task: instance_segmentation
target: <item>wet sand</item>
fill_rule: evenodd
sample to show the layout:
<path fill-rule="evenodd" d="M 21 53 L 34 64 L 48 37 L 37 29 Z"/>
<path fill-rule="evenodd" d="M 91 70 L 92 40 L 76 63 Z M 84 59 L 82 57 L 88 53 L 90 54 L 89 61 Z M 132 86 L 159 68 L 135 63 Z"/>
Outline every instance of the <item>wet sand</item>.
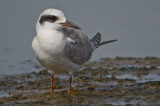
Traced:
<path fill-rule="evenodd" d="M 68 85 L 68 75 L 55 75 L 54 88 L 55 91 L 52 95 L 50 92 L 50 73 L 45 69 L 38 72 L 34 72 L 15 75 L 2 76 L 0 79 L 0 105 L 11 105 L 22 106 L 20 105 L 26 106 L 30 105 L 33 106 L 39 106 L 66 105 L 115 105 L 160 105 L 160 58 L 153 57 L 137 58 L 127 58 L 118 57 L 114 58 L 104 58 L 98 61 L 89 62 L 84 65 L 83 69 L 74 74 L 73 77 L 72 90 L 70 94 L 67 93 Z"/>

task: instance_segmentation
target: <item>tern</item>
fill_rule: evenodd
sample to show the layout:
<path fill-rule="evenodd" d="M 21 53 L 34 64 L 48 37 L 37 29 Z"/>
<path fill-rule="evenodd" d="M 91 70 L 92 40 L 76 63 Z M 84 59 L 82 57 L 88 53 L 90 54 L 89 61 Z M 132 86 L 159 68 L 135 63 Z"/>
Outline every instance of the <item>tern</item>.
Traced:
<path fill-rule="evenodd" d="M 52 94 L 54 92 L 53 87 L 53 83 L 54 79 L 53 74 L 56 73 L 65 73 L 69 74 L 69 85 L 68 92 L 69 94 L 71 90 L 72 74 L 72 73 L 77 71 L 82 67 L 84 63 L 90 59 L 95 49 L 102 45 L 110 43 L 115 41 L 117 40 L 113 40 L 101 42 L 101 35 L 102 34 L 98 33 L 91 39 L 90 39 L 82 32 L 80 27 L 67 20 L 62 11 L 57 9 L 51 8 L 43 11 L 40 15 L 37 22 L 36 26 L 36 30 L 37 34 L 34 38 L 32 42 L 32 47 L 34 52 L 37 59 L 40 63 L 42 65 L 48 69 L 51 70 L 51 92 Z"/>

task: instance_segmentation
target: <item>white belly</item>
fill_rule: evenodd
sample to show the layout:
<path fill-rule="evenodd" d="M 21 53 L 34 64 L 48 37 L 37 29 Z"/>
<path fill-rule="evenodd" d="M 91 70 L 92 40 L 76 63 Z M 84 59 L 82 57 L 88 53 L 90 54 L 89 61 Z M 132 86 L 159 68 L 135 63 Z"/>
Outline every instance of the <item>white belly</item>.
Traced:
<path fill-rule="evenodd" d="M 64 38 L 58 37 L 60 38 L 55 39 L 55 42 L 54 39 L 46 39 L 47 37 L 43 38 L 45 39 L 42 38 L 42 40 L 38 37 L 36 36 L 33 41 L 32 44 L 33 51 L 34 51 L 37 58 L 40 63 L 47 68 L 56 73 L 72 73 L 73 71 L 77 71 L 81 66 L 78 65 L 68 60 L 67 57 L 64 56 L 64 48 L 66 43 Z"/>

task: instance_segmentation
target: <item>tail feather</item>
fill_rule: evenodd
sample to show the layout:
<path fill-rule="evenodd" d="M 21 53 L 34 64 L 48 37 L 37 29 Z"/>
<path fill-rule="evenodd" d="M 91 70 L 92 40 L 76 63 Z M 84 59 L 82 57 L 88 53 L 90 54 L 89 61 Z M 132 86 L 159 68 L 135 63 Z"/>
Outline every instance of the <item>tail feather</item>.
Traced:
<path fill-rule="evenodd" d="M 92 46 L 93 50 L 99 47 L 100 46 L 113 42 L 118 41 L 115 39 L 116 40 L 112 40 L 101 42 L 101 34 L 98 32 L 91 40 L 90 38 L 90 42 Z"/>
<path fill-rule="evenodd" d="M 99 46 L 100 46 L 113 42 L 118 41 L 116 39 L 114 40 L 112 40 L 101 42 Z"/>
<path fill-rule="evenodd" d="M 98 32 L 91 40 L 90 38 L 90 42 L 91 44 L 93 49 L 95 49 L 99 47 L 101 40 L 101 34 Z"/>

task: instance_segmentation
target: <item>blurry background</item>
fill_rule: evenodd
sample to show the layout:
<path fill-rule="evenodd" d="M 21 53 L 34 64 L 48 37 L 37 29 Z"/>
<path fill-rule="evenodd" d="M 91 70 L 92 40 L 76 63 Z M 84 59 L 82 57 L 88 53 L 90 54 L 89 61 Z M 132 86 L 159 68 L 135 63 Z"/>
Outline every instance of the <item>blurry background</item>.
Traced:
<path fill-rule="evenodd" d="M 27 72 L 34 71 L 34 65 L 39 63 L 36 60 L 31 48 L 31 43 L 34 36 L 36 34 L 35 30 L 35 26 L 38 18 L 41 12 L 47 8 L 56 8 L 62 10 L 67 18 L 67 19 L 80 26 L 83 32 L 91 38 L 93 36 L 99 31 L 102 35 L 102 40 L 105 41 L 105 40 L 118 39 L 118 41 L 105 46 L 101 47 L 95 51 L 92 57 L 92 60 L 97 60 L 103 57 L 114 57 L 118 56 L 127 57 L 129 56 L 134 57 L 138 57 L 153 56 L 160 57 L 160 1 L 158 0 L 95 0 L 34 0 L 1 0 L 0 3 L 0 66 L 0 75 L 5 74 L 14 74 Z"/>

